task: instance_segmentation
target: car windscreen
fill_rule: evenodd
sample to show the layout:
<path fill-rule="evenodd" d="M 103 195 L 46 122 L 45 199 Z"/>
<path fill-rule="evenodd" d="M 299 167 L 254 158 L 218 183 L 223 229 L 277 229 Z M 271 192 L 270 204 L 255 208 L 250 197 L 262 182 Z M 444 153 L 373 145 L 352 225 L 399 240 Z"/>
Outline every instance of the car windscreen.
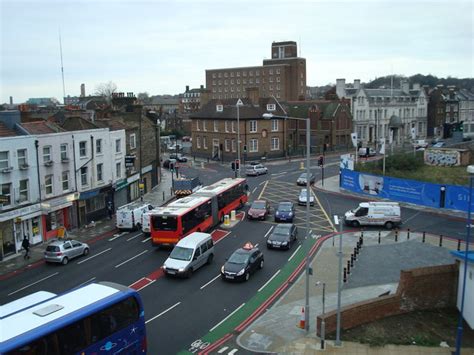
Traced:
<path fill-rule="evenodd" d="M 47 245 L 46 251 L 49 252 L 59 252 L 60 250 L 59 246 L 57 246 L 49 245 L 48 247 Z"/>
<path fill-rule="evenodd" d="M 292 210 L 291 205 L 292 204 L 280 204 L 278 207 L 278 209 L 279 211 L 288 212 Z"/>
<path fill-rule="evenodd" d="M 184 248 L 179 246 L 175 246 L 172 251 L 170 255 L 170 258 L 177 260 L 190 261 L 192 257 L 193 253 L 193 249 L 189 248 Z"/>
<path fill-rule="evenodd" d="M 246 264 L 249 258 L 249 254 L 248 253 L 236 252 L 232 254 L 228 261 L 229 263 L 238 264 Z"/>
<path fill-rule="evenodd" d="M 277 235 L 289 235 L 290 233 L 290 227 L 288 226 L 283 225 L 279 225 L 277 226 L 276 226 L 272 234 Z"/>
<path fill-rule="evenodd" d="M 175 216 L 157 215 L 151 217 L 151 222 L 154 230 L 173 231 L 177 230 L 177 217 Z"/>
<path fill-rule="evenodd" d="M 254 202 L 251 206 L 252 209 L 265 209 L 266 205 L 266 203 L 264 202 Z"/>

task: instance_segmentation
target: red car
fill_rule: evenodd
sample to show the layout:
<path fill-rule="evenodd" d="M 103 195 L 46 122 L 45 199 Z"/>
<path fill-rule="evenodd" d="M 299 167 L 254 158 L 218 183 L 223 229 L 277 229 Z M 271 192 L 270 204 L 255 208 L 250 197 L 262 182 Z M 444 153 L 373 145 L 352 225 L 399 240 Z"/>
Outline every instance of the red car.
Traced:
<path fill-rule="evenodd" d="M 270 213 L 270 205 L 268 201 L 262 200 L 255 200 L 248 211 L 247 215 L 248 219 L 258 219 L 265 220 L 267 215 Z"/>

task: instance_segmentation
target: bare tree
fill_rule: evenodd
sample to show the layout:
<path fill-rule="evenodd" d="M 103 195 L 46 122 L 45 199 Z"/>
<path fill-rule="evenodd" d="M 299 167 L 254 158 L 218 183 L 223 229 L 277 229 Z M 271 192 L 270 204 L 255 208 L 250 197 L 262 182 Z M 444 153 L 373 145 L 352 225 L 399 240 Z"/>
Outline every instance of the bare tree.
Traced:
<path fill-rule="evenodd" d="M 96 86 L 96 90 L 95 95 L 101 96 L 105 97 L 108 102 L 111 102 L 112 97 L 115 92 L 117 92 L 117 86 L 114 82 L 110 81 L 106 83 L 102 83 Z"/>
<path fill-rule="evenodd" d="M 144 92 L 142 93 L 138 93 L 137 97 L 139 101 L 140 101 L 144 104 L 149 104 L 151 101 L 150 97 L 148 92 Z"/>

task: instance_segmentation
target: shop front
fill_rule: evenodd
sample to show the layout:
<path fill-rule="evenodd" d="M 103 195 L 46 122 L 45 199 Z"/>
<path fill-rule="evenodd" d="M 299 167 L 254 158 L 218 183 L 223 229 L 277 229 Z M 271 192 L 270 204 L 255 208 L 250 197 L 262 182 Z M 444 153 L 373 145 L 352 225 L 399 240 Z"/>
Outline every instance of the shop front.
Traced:
<path fill-rule="evenodd" d="M 136 174 L 126 179 L 128 183 L 129 199 L 130 201 L 134 201 L 140 197 L 139 180 L 139 174 Z"/>
<path fill-rule="evenodd" d="M 67 230 L 71 228 L 71 223 L 74 209 L 73 206 L 73 202 L 77 200 L 79 196 L 78 192 L 64 196 L 41 202 L 43 214 L 42 218 L 43 236 L 45 241 L 60 236 L 58 233 L 62 235 L 64 227 Z"/>
<path fill-rule="evenodd" d="M 100 219 L 107 216 L 107 202 L 112 201 L 114 196 L 112 186 L 110 185 L 99 189 L 83 192 L 81 192 L 78 200 L 79 218 L 80 225 L 83 226 L 92 222 Z"/>
<path fill-rule="evenodd" d="M 118 181 L 113 185 L 114 191 L 114 195 L 113 206 L 114 210 L 116 210 L 120 207 L 128 203 L 128 199 L 127 188 L 128 184 L 127 179 L 123 179 Z"/>

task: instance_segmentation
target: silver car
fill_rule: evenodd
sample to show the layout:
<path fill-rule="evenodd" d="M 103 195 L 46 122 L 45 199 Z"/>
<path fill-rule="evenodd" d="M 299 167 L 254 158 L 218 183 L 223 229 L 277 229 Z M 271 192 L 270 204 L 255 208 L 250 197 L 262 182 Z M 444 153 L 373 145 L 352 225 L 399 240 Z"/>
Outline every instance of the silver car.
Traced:
<path fill-rule="evenodd" d="M 46 262 L 50 262 L 59 263 L 65 265 L 72 259 L 79 256 L 84 255 L 88 255 L 89 251 L 89 245 L 76 240 L 67 239 L 61 240 L 57 239 L 52 241 L 48 244 L 44 253 L 44 257 Z"/>
<path fill-rule="evenodd" d="M 302 188 L 298 198 L 298 205 L 306 205 L 307 197 L 307 190 Z M 310 190 L 310 206 L 314 206 L 314 197 Z"/>
<path fill-rule="evenodd" d="M 268 173 L 268 169 L 264 166 L 262 164 L 258 164 L 256 165 L 252 165 L 247 167 L 246 170 L 246 175 L 249 176 L 257 176 L 259 175 Z"/>

